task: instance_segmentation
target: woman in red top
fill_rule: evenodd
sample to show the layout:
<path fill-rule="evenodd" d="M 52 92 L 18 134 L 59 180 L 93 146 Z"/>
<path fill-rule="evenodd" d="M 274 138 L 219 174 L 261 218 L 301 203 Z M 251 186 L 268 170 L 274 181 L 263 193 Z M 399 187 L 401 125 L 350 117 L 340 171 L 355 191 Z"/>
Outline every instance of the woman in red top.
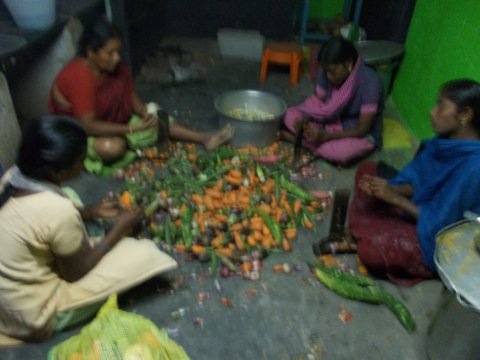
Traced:
<path fill-rule="evenodd" d="M 125 64 L 120 61 L 121 40 L 119 32 L 116 27 L 104 20 L 100 20 L 90 29 L 85 29 L 79 44 L 79 54 L 62 69 L 55 80 L 51 90 L 49 101 L 49 109 L 51 113 L 72 116 L 82 123 L 88 134 L 94 140 L 89 142 L 99 157 L 105 162 L 113 162 L 121 158 L 128 149 L 127 135 L 140 131 L 155 128 L 158 123 L 155 109 L 150 110 L 145 103 L 141 100 L 136 92 L 131 74 Z M 209 133 L 200 133 L 173 122 L 169 127 L 169 136 L 177 140 L 199 143 L 203 145 L 208 149 L 212 149 L 229 140 L 233 134 L 233 129 L 230 124 L 215 132 Z M 131 119 L 132 115 L 140 116 L 140 121 L 133 123 Z"/>

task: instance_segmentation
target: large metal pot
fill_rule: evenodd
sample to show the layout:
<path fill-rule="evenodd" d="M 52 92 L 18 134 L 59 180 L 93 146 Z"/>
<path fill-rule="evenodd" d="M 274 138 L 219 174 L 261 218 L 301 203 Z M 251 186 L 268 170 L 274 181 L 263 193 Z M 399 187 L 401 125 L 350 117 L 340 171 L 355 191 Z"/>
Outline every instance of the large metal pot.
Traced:
<path fill-rule="evenodd" d="M 279 97 L 270 93 L 256 90 L 234 90 L 223 93 L 215 98 L 214 105 L 219 117 L 219 123 L 221 127 L 230 122 L 235 128 L 234 137 L 230 140 L 230 144 L 236 147 L 251 145 L 258 147 L 264 147 L 272 144 L 276 140 L 280 122 L 287 108 L 286 103 Z M 245 108 L 271 113 L 272 118 L 267 120 L 251 120 L 244 118 L 238 118 L 232 117 L 232 111 L 236 109 Z"/>
<path fill-rule="evenodd" d="M 439 275 L 448 290 L 429 327 L 427 341 L 427 352 L 430 359 L 435 360 L 452 359 L 467 360 L 480 358 L 480 255 L 475 248 L 474 239 L 480 232 L 480 225 L 475 221 L 464 220 L 444 228 L 437 234 L 436 241 L 435 261 Z"/>

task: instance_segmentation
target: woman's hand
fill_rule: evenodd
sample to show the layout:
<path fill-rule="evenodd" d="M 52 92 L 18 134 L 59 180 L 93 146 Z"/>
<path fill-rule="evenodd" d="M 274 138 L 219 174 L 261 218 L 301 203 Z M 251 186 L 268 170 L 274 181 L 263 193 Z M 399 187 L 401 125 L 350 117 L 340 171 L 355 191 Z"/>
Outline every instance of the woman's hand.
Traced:
<path fill-rule="evenodd" d="M 126 233 L 130 232 L 140 221 L 142 219 L 143 213 L 139 206 L 133 206 L 129 208 L 120 207 L 116 220 L 114 227 L 118 227 L 122 232 Z"/>
<path fill-rule="evenodd" d="M 329 140 L 328 135 L 329 134 L 318 126 L 319 125 L 306 124 L 305 126 L 305 130 L 304 135 L 307 141 L 308 141 L 313 144 L 318 145 L 324 142 Z"/>
<path fill-rule="evenodd" d="M 397 201 L 400 195 L 388 184 L 387 180 L 382 178 L 369 175 L 365 175 L 360 179 L 359 186 L 365 193 L 371 196 L 390 204 L 395 205 L 397 204 Z"/>
<path fill-rule="evenodd" d="M 139 122 L 136 124 L 131 126 L 130 129 L 133 132 L 140 131 L 156 127 L 157 125 L 157 118 L 152 114 L 148 114 Z"/>
<path fill-rule="evenodd" d="M 110 219 L 114 218 L 118 215 L 120 208 L 118 202 L 106 199 L 105 199 L 100 202 L 96 204 L 87 206 L 82 210 L 80 211 L 82 216 L 82 220 L 105 219 Z"/>
<path fill-rule="evenodd" d="M 97 204 L 96 204 L 92 210 L 95 212 L 96 218 L 109 219 L 111 219 L 117 217 L 120 209 L 120 206 L 118 202 L 109 200 L 104 200 Z"/>

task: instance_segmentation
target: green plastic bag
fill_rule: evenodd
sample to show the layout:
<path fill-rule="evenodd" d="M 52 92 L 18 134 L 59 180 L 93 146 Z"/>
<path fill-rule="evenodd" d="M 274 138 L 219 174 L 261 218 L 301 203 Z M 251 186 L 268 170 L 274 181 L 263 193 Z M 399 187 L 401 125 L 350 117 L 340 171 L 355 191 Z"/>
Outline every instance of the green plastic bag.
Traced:
<path fill-rule="evenodd" d="M 53 347 L 48 354 L 48 360 L 132 360 L 136 359 L 151 360 L 185 360 L 189 359 L 183 348 L 169 338 L 165 330 L 160 330 L 154 323 L 142 316 L 120 310 L 117 306 L 116 295 L 112 295 L 99 311 L 95 319 L 81 330 L 80 334 L 76 335 Z"/>

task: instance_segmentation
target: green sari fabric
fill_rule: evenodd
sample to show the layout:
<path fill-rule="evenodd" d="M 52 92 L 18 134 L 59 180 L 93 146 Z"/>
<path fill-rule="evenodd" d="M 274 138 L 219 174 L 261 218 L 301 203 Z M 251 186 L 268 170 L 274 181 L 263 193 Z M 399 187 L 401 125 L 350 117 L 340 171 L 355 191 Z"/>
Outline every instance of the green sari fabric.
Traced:
<path fill-rule="evenodd" d="M 94 137 L 88 137 L 87 146 L 87 156 L 84 162 L 84 166 L 87 172 L 103 176 L 107 176 L 112 175 L 115 171 L 123 168 L 130 164 L 136 157 L 136 151 L 153 145 L 157 143 L 158 135 L 157 127 L 154 128 L 135 132 L 126 135 L 127 143 L 129 148 L 122 158 L 113 163 L 105 164 L 96 152 L 94 148 Z M 136 115 L 132 115 L 128 125 L 134 125 L 141 121 L 140 117 Z"/>

